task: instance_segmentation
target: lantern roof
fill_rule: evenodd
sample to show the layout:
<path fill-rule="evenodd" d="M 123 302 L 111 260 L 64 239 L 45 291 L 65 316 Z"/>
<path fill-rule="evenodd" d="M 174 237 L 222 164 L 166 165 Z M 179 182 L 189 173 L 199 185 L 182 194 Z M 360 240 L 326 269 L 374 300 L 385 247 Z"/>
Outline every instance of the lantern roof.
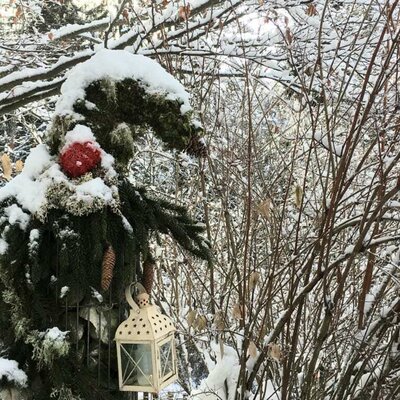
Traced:
<path fill-rule="evenodd" d="M 160 340 L 176 330 L 170 318 L 165 315 L 154 305 L 149 304 L 148 295 L 144 293 L 138 295 L 135 303 L 133 301 L 130 292 L 125 294 L 131 307 L 129 318 L 122 322 L 117 329 L 115 337 L 116 340 L 137 342 L 155 340 Z"/>

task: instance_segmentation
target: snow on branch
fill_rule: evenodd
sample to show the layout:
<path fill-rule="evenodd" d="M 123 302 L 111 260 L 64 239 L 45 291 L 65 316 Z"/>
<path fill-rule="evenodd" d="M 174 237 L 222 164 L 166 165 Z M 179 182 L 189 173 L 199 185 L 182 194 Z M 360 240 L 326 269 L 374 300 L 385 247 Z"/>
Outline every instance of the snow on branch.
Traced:
<path fill-rule="evenodd" d="M 321 281 L 331 272 L 345 261 L 348 260 L 356 254 L 362 253 L 377 244 L 374 240 L 369 243 L 357 249 L 355 246 L 351 246 L 351 251 L 345 252 L 337 258 L 326 268 L 316 272 L 314 277 L 309 282 L 296 296 L 289 307 L 281 313 L 279 318 L 270 334 L 264 339 L 264 349 L 266 350 L 261 352 L 258 357 L 254 367 L 247 381 L 247 386 L 250 387 L 256 377 L 258 372 L 268 353 L 267 348 L 268 344 L 273 343 L 281 333 L 286 324 L 294 311 L 308 294 L 312 292 Z M 400 300 L 396 299 L 388 309 L 382 315 L 381 322 L 384 322 L 394 317 L 400 310 Z M 399 240 L 400 236 L 395 236 L 382 238 L 378 243 L 381 244 Z M 312 258 L 308 261 L 312 262 Z M 377 328 L 373 330 L 375 332 Z"/>
<path fill-rule="evenodd" d="M 110 17 L 106 17 L 99 20 L 93 21 L 89 23 L 85 24 L 69 24 L 58 29 L 52 30 L 44 37 L 43 43 L 46 43 L 59 40 L 63 40 L 72 38 L 84 33 L 102 30 L 108 27 L 110 21 Z"/>
<path fill-rule="evenodd" d="M 11 103 L 17 102 L 34 94 L 40 91 L 44 91 L 52 89 L 61 85 L 65 80 L 62 76 L 61 78 L 57 78 L 51 81 L 47 81 L 27 82 L 17 87 L 8 93 L 0 93 L 0 102 L 1 106 L 5 106 Z"/>
<path fill-rule="evenodd" d="M 90 58 L 94 53 L 94 51 L 87 49 L 77 53 L 73 56 L 69 57 L 64 56 L 60 57 L 58 61 L 49 68 L 27 68 L 23 70 L 14 72 L 0 79 L 0 93 L 10 89 L 27 81 L 32 81 L 30 82 L 41 80 L 50 79 L 58 75 L 73 66 Z"/>
<path fill-rule="evenodd" d="M 70 68 L 88 59 L 95 53 L 103 48 L 102 44 L 93 49 L 86 49 L 78 52 L 71 56 L 61 56 L 56 63 L 49 67 L 33 68 L 27 68 L 20 71 L 16 71 L 9 74 L 0 79 L 0 93 L 11 90 L 28 81 L 33 82 L 47 80 L 58 76 L 65 73 Z M 130 31 L 123 35 L 117 40 L 109 41 L 108 49 L 121 49 L 134 44 L 139 39 L 140 43 L 149 39 L 150 35 L 169 26 L 178 25 L 181 21 L 178 11 L 171 3 L 169 9 L 151 20 L 141 21 L 141 23 Z M 64 39 L 72 35 L 76 35 L 90 31 L 94 29 L 100 30 L 106 27 L 108 23 L 108 17 L 88 24 L 82 25 L 77 24 L 66 26 L 50 33 L 57 39 Z M 218 20 L 225 13 L 242 4 L 241 0 L 236 0 L 227 8 L 218 13 L 209 13 L 208 17 L 198 22 L 192 23 L 191 29 L 194 30 Z M 214 0 L 202 1 L 192 4 L 191 13 L 192 18 L 204 10 L 222 3 Z M 8 112 L 22 105 L 18 100 L 15 100 L 15 108 L 11 106 L 12 101 L 2 102 L 0 99 L 0 107 L 4 105 L 4 108 L 0 109 L 0 113 Z M 44 84 L 42 89 L 39 84 L 36 88 L 31 88 L 30 94 L 45 93 L 47 88 Z M 182 29 L 177 36 L 174 31 L 170 32 L 171 40 L 182 36 L 186 30 Z M 14 97 L 11 93 L 1 94 L 3 99 Z M 29 97 L 26 98 L 25 104 L 29 103 Z M 135 48 L 133 52 L 138 52 L 139 48 Z M 60 79 L 59 87 L 64 79 Z M 206 34 L 205 29 L 201 34 Z"/>

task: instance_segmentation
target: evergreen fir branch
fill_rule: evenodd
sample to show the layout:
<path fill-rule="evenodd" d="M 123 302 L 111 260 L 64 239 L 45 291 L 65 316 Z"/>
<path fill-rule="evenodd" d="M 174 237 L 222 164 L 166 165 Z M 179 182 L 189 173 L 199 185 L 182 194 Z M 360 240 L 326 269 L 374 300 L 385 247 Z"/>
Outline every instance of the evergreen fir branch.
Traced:
<path fill-rule="evenodd" d="M 210 250 L 201 234 L 205 231 L 201 226 L 197 225 L 195 221 L 191 219 L 184 207 L 172 204 L 164 200 L 157 200 L 147 195 L 145 188 L 135 188 L 129 181 L 125 180 L 120 184 L 120 190 L 123 213 L 134 228 L 136 233 L 147 229 L 160 232 L 172 236 L 185 250 L 202 259 L 211 259 Z"/>

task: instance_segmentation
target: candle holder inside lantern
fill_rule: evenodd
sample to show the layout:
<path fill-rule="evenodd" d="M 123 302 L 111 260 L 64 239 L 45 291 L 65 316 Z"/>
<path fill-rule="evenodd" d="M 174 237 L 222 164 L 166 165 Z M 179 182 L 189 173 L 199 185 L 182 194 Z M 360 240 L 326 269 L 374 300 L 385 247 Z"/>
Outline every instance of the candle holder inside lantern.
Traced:
<path fill-rule="evenodd" d="M 149 296 L 141 284 L 134 284 L 140 290 L 134 302 L 131 292 L 131 284 L 125 291 L 127 301 L 131 308 L 128 319 L 121 323 L 117 329 L 115 338 L 117 347 L 119 386 L 121 391 L 158 393 L 161 389 L 178 379 L 177 370 L 176 353 L 174 336 L 175 328 L 170 318 L 162 314 L 156 306 L 149 303 Z"/>

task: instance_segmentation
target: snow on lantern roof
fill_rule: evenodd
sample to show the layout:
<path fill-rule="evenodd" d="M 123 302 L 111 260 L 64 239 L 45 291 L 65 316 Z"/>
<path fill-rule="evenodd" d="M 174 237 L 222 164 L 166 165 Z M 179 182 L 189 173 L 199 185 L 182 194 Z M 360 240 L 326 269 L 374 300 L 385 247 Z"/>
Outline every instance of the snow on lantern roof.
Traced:
<path fill-rule="evenodd" d="M 73 110 L 73 106 L 76 101 L 85 98 L 85 89 L 93 82 L 104 79 L 112 79 L 116 81 L 120 81 L 128 78 L 136 80 L 142 84 L 144 90 L 150 94 L 159 94 L 164 95 L 170 100 L 176 100 L 182 103 L 181 108 L 181 113 L 184 114 L 191 110 L 189 101 L 190 97 L 182 85 L 166 71 L 156 62 L 147 57 L 130 53 L 124 50 L 116 50 L 102 49 L 87 61 L 76 66 L 69 72 L 68 77 L 61 88 L 61 96 L 56 106 L 56 115 L 73 115 L 77 117 Z"/>

